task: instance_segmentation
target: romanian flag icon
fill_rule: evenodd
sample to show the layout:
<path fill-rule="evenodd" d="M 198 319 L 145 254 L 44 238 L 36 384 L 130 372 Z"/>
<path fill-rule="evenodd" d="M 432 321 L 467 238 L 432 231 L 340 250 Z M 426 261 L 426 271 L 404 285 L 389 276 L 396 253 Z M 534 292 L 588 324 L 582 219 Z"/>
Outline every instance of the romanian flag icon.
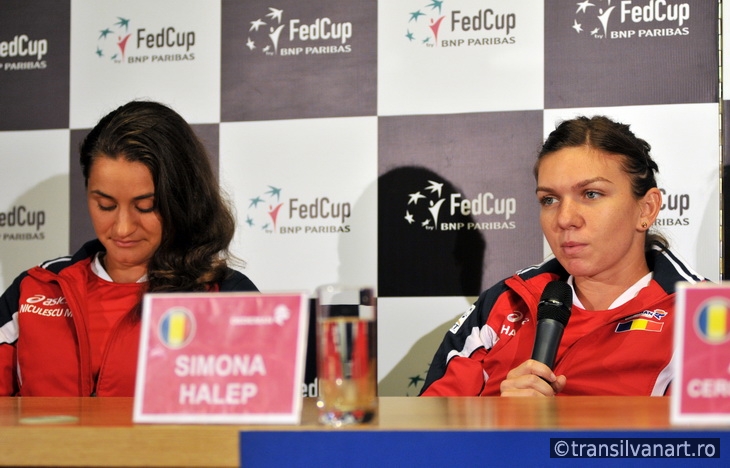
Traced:
<path fill-rule="evenodd" d="M 721 300 L 711 300 L 704 304 L 697 310 L 695 318 L 696 329 L 700 338 L 707 342 L 712 344 L 725 342 L 729 338 L 728 319 L 728 304 Z"/>
<path fill-rule="evenodd" d="M 192 337 L 195 323 L 193 315 L 188 309 L 181 307 L 177 307 L 167 310 L 160 320 L 158 331 L 159 338 L 163 344 L 170 348 L 179 348 L 184 346 L 189 342 Z"/>
<path fill-rule="evenodd" d="M 640 330 L 654 332 L 660 332 L 663 327 L 663 323 L 652 321 L 645 319 L 636 319 L 630 321 L 619 323 L 616 329 L 616 332 L 624 332 L 629 331 Z"/>

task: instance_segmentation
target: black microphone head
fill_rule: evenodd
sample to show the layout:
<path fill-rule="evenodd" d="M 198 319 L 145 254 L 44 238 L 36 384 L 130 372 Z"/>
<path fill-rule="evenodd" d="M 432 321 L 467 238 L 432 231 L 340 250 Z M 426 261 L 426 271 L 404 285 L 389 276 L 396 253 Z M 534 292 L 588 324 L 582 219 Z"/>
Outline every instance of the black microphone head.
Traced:
<path fill-rule="evenodd" d="M 565 282 L 556 280 L 548 283 L 544 289 L 539 302 L 537 310 L 537 320 L 549 319 L 556 320 L 564 326 L 566 326 L 571 314 L 573 292 L 571 287 Z"/>

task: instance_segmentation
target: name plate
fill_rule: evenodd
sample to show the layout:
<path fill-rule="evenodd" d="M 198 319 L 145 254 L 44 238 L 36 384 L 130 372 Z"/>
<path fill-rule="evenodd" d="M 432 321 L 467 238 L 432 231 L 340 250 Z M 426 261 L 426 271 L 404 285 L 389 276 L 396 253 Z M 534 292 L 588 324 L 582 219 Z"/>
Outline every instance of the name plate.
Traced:
<path fill-rule="evenodd" d="M 730 424 L 730 283 L 713 284 L 709 283 L 691 284 L 680 282 L 677 286 L 675 328 L 674 332 L 676 375 L 671 390 L 671 422 L 681 424 Z"/>
<path fill-rule="evenodd" d="M 308 298 L 306 294 L 213 293 L 168 293 L 144 295 L 142 323 L 134 403 L 133 420 L 140 423 L 165 423 L 298 424 L 301 418 L 302 388 L 308 321 Z"/>

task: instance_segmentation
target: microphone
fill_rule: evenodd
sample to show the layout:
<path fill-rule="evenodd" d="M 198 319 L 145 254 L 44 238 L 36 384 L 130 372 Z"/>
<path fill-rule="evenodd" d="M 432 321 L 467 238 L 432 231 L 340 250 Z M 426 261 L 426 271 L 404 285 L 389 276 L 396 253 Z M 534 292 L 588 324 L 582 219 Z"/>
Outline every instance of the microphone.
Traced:
<path fill-rule="evenodd" d="M 571 314 L 573 292 L 571 287 L 565 282 L 556 280 L 547 284 L 541 296 L 537 309 L 537 331 L 532 355 L 532 359 L 543 363 L 553 369 L 557 352 L 564 329 L 567 324 Z"/>

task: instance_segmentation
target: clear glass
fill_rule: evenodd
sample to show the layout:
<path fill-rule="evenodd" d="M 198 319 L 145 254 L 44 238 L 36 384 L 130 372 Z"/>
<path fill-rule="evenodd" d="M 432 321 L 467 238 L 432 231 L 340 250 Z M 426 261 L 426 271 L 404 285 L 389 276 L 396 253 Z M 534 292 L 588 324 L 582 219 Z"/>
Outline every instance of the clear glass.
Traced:
<path fill-rule="evenodd" d="M 369 422 L 374 418 L 377 407 L 377 325 L 376 299 L 373 288 L 330 284 L 317 289 L 316 323 L 317 327 L 317 373 L 319 389 L 318 394 L 319 422 L 336 427 Z"/>

